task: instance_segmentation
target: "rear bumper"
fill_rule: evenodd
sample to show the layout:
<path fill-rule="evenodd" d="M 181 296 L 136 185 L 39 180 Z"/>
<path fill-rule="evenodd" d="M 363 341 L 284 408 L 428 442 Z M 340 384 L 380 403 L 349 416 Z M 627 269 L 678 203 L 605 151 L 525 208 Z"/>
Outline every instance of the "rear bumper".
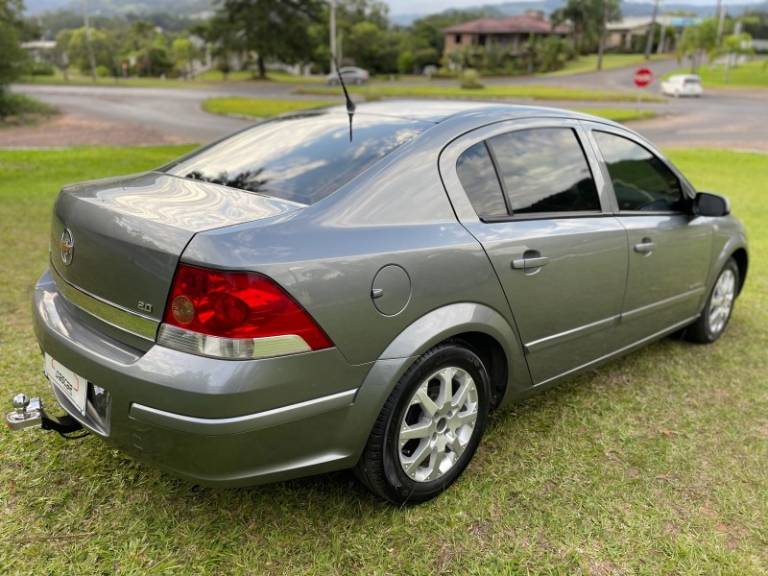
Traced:
<path fill-rule="evenodd" d="M 101 328 L 100 321 L 66 301 L 47 272 L 34 288 L 34 328 L 41 347 L 56 360 L 94 384 L 108 391 L 110 400 L 105 423 L 78 413 L 62 394 L 55 394 L 62 408 L 117 447 L 142 460 L 147 461 L 200 484 L 243 485 L 283 479 L 353 466 L 361 451 L 383 399 L 378 396 L 385 387 L 371 385 L 363 395 L 361 387 L 373 365 L 350 366 L 336 349 L 261 360 L 233 361 L 196 356 L 154 345 L 145 350 L 133 348 Z"/>

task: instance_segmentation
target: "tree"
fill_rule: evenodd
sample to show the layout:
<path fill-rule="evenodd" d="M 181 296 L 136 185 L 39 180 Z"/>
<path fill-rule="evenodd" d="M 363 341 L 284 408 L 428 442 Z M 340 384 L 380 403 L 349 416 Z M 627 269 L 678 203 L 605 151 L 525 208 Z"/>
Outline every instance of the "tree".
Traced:
<path fill-rule="evenodd" d="M 151 23 L 144 20 L 140 20 L 132 23 L 130 27 L 122 36 L 121 42 L 123 54 L 130 60 L 135 62 L 135 72 L 140 76 L 160 76 L 171 72 L 173 68 L 173 62 L 169 53 L 166 37 Z"/>
<path fill-rule="evenodd" d="M 56 57 L 57 66 L 64 69 L 71 65 L 75 66 L 83 73 L 91 73 L 91 63 L 86 29 L 82 27 L 74 30 L 64 31 L 57 36 Z M 104 30 L 90 29 L 90 40 L 94 63 L 94 67 L 103 67 L 109 70 L 113 75 L 117 75 L 117 63 L 115 59 L 117 49 L 114 35 Z"/>
<path fill-rule="evenodd" d="M 196 50 L 192 41 L 187 37 L 179 37 L 173 41 L 171 49 L 176 67 L 184 75 L 189 78 L 192 78 L 192 63 L 196 56 Z"/>
<path fill-rule="evenodd" d="M 359 24 L 364 23 L 371 24 L 382 33 L 390 31 L 387 14 L 388 6 L 379 0 L 337 0 L 336 11 L 336 35 L 343 49 L 337 48 L 340 65 L 344 63 L 354 63 L 359 66 L 368 67 L 367 58 L 362 58 L 348 42 L 353 33 L 353 28 Z M 324 2 L 318 18 L 310 29 L 310 38 L 314 47 L 311 60 L 314 65 L 324 71 L 329 71 L 330 53 L 329 38 L 330 34 L 329 23 L 329 3 Z M 392 63 L 393 68 L 386 72 L 395 72 L 397 63 L 396 59 Z"/>
<path fill-rule="evenodd" d="M 691 65 L 691 72 L 696 73 L 705 54 L 713 54 L 717 46 L 717 39 L 718 21 L 715 19 L 708 19 L 695 26 L 690 26 L 685 29 L 677 46 L 677 51 L 678 59 L 686 58 L 690 59 Z"/>
<path fill-rule="evenodd" d="M 323 10 L 323 2 L 319 0 L 223 0 L 218 16 L 226 19 L 231 26 L 234 33 L 241 37 L 245 49 L 256 53 L 259 77 L 266 78 L 266 60 L 277 59 L 287 63 L 294 63 L 310 60 L 313 52 L 309 29 L 312 24 L 317 22 Z"/>
<path fill-rule="evenodd" d="M 573 28 L 573 40 L 576 51 L 581 54 L 590 53 L 597 49 L 599 53 L 598 64 L 598 69 L 602 68 L 602 57 L 605 47 L 606 23 L 618 20 L 622 17 L 618 0 L 567 0 L 564 7 L 554 11 L 551 18 L 553 25 L 569 22 Z"/>
<path fill-rule="evenodd" d="M 7 85 L 19 77 L 24 69 L 25 54 L 19 44 L 20 32 L 22 24 L 21 15 L 23 7 L 21 0 L 0 0 L 0 98 L 2 98 Z"/>
<path fill-rule="evenodd" d="M 382 29 L 372 22 L 363 21 L 354 25 L 345 39 L 345 50 L 347 57 L 353 59 L 354 63 L 376 73 L 391 73 L 397 71 L 399 48 L 399 39 L 387 29 Z"/>
<path fill-rule="evenodd" d="M 723 71 L 723 79 L 727 84 L 730 68 L 736 67 L 738 60 L 738 56 L 754 54 L 754 49 L 751 45 L 753 40 L 749 33 L 742 33 L 740 34 L 733 34 L 726 36 L 720 46 L 716 48 L 710 56 L 712 57 L 725 56 L 725 63 Z"/>
<path fill-rule="evenodd" d="M 621 16 L 619 0 L 596 0 L 597 11 L 600 15 L 599 26 L 599 37 L 598 56 L 596 68 L 598 71 L 602 70 L 603 59 L 605 48 L 607 32 L 607 26 L 608 22 L 619 20 Z"/>
<path fill-rule="evenodd" d="M 233 57 L 241 55 L 246 51 L 242 37 L 236 28 L 231 24 L 227 18 L 218 13 L 206 23 L 192 28 L 192 32 L 201 37 L 207 42 L 216 67 L 222 74 L 223 80 L 226 80 L 231 70 L 231 62 Z"/>

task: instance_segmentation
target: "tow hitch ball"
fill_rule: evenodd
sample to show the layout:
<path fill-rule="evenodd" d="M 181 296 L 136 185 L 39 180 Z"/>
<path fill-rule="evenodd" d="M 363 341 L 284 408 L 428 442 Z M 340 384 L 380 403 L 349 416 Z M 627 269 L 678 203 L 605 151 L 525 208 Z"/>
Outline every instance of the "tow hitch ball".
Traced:
<path fill-rule="evenodd" d="M 14 431 L 32 427 L 39 427 L 45 430 L 53 430 L 63 435 L 83 429 L 81 424 L 71 416 L 51 417 L 46 414 L 41 399 L 27 397 L 24 393 L 15 395 L 12 402 L 14 410 L 6 414 L 6 426 Z"/>

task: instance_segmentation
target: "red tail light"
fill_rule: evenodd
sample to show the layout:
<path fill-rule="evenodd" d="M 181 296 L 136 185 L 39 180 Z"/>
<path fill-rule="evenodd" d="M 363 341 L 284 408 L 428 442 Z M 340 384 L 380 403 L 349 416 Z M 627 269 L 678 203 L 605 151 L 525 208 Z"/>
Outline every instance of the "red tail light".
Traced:
<path fill-rule="evenodd" d="M 332 342 L 306 311 L 286 292 L 271 279 L 257 273 L 220 271 L 180 264 L 177 270 L 164 315 L 164 323 L 189 332 L 206 335 L 228 340 L 261 342 L 274 341 L 282 337 L 300 337 L 309 349 L 316 350 L 332 347 Z M 264 356 L 255 353 L 253 357 Z"/>

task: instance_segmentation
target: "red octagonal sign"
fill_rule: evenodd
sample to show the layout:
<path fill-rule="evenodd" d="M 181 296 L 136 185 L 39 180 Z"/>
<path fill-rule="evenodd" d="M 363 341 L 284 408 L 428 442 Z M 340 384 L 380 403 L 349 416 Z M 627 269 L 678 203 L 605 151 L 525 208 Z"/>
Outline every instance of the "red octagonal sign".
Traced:
<path fill-rule="evenodd" d="M 636 86 L 640 88 L 643 88 L 647 86 L 652 82 L 653 78 L 653 73 L 651 69 L 643 67 L 636 70 L 633 79 Z"/>

